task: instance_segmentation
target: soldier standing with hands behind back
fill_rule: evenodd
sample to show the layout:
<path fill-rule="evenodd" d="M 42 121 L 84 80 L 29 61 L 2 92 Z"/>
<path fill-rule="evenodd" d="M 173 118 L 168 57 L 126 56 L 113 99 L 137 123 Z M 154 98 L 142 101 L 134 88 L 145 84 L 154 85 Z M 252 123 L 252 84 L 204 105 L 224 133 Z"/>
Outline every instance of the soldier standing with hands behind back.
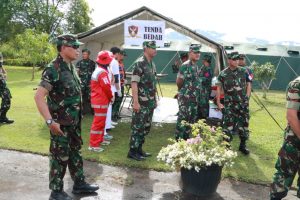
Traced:
<path fill-rule="evenodd" d="M 211 66 L 211 61 L 212 57 L 209 55 L 205 55 L 202 61 L 203 65 L 201 68 L 199 76 L 200 76 L 201 88 L 201 89 L 198 102 L 198 107 L 199 119 L 206 119 L 209 115 L 209 100 L 211 92 L 211 86 L 212 78 L 213 74 Z"/>
<path fill-rule="evenodd" d="M 251 92 L 251 82 L 247 77 L 247 73 L 245 69 L 238 67 L 238 62 L 239 56 L 238 52 L 233 52 L 228 55 L 228 62 L 229 66 L 220 72 L 216 85 L 217 85 L 217 104 L 219 109 L 222 110 L 224 109 L 223 115 L 223 123 L 222 125 L 223 131 L 232 141 L 232 134 L 234 127 L 237 129 L 240 139 L 240 144 L 239 149 L 243 154 L 247 155 L 251 152 L 246 148 L 246 141 L 249 137 L 249 132 L 248 128 L 249 124 L 249 99 Z M 224 92 L 224 105 L 220 103 L 221 87 Z"/>
<path fill-rule="evenodd" d="M 144 55 L 138 59 L 134 65 L 133 69 L 133 73 L 132 77 L 131 82 L 133 101 L 133 109 L 131 129 L 132 129 L 132 134 L 130 140 L 130 149 L 127 157 L 139 161 L 143 160 L 147 157 L 152 155 L 151 154 L 143 151 L 142 146 L 145 141 L 145 137 L 150 131 L 152 120 L 154 110 L 157 105 L 156 96 L 156 81 L 155 77 L 156 69 L 154 62 L 152 60 L 156 54 L 156 41 L 145 41 L 143 43 Z"/>
<path fill-rule="evenodd" d="M 40 113 L 45 120 L 50 130 L 50 160 L 49 187 L 52 191 L 49 200 L 68 200 L 73 199 L 67 195 L 63 190 L 63 179 L 68 166 L 71 177 L 74 182 L 72 193 L 76 194 L 83 193 L 89 193 L 94 192 L 99 189 L 98 185 L 91 185 L 85 182 L 83 167 L 83 162 L 80 150 L 82 145 L 81 130 L 81 114 L 82 104 L 80 82 L 74 66 L 71 62 L 75 60 L 79 55 L 78 49 L 81 44 L 74 35 L 61 35 L 56 38 L 57 49 L 59 53 L 56 59 L 49 64 L 42 74 L 41 80 L 35 96 L 35 102 Z"/>
<path fill-rule="evenodd" d="M 76 66 L 77 72 L 81 81 L 81 89 L 83 101 L 83 111 L 82 109 L 83 114 L 90 113 L 92 112 L 91 107 L 91 98 L 90 100 L 91 90 L 90 85 L 92 73 L 94 72 L 96 65 L 96 63 L 92 60 L 89 58 L 90 54 L 90 50 L 86 49 L 83 49 L 82 52 L 82 57 L 83 59 L 78 62 L 77 62 Z"/>
<path fill-rule="evenodd" d="M 8 119 L 6 115 L 11 105 L 11 99 L 12 97 L 9 89 L 7 86 L 6 80 L 7 78 L 7 73 L 3 66 L 3 56 L 1 52 L 0 53 L 0 96 L 2 99 L 0 111 L 0 123 L 5 123 L 10 124 L 14 122 L 13 120 Z"/>
<path fill-rule="evenodd" d="M 189 59 L 185 62 L 183 64 L 179 69 L 176 81 L 178 89 L 178 99 L 179 109 L 176 127 L 175 134 L 176 139 L 183 139 L 185 140 L 189 138 L 191 130 L 190 127 L 182 124 L 183 120 L 189 123 L 195 123 L 198 119 L 198 103 L 200 92 L 200 80 L 199 76 L 200 68 L 197 64 L 197 62 L 200 58 L 200 51 L 201 45 L 195 44 L 191 44 L 189 50 Z"/>

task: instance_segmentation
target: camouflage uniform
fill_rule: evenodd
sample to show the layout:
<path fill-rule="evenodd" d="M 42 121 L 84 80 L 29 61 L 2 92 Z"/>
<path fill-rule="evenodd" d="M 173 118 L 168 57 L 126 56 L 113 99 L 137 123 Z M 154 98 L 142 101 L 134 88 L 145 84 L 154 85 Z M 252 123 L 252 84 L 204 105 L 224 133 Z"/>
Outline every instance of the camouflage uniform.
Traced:
<path fill-rule="evenodd" d="M 270 195 L 271 199 L 281 199 L 286 196 L 288 191 L 292 184 L 294 179 L 297 171 L 299 175 L 300 169 L 300 140 L 293 131 L 290 125 L 288 124 L 285 130 L 284 135 L 284 141 L 282 146 L 278 153 L 278 157 L 277 161 L 275 165 L 276 170 L 277 170 L 273 177 L 273 182 L 271 185 Z M 287 93 L 286 97 L 287 99 L 287 103 L 286 107 L 289 109 L 297 110 L 298 114 L 298 118 L 299 120 L 300 108 L 300 76 L 291 82 L 290 82 L 287 88 Z M 300 180 L 298 176 L 297 184 L 298 188 L 297 197 L 300 198 Z"/>
<path fill-rule="evenodd" d="M 133 112 L 132 117 L 132 123 L 131 125 L 132 133 L 130 141 L 130 149 L 136 149 L 145 142 L 145 135 L 149 134 L 154 110 L 156 106 L 156 97 L 155 99 L 156 91 L 156 81 L 155 77 L 156 69 L 155 65 L 152 60 L 149 64 L 145 56 L 140 57 L 134 65 L 132 78 L 132 82 L 138 82 L 138 101 L 140 105 L 140 112 Z"/>
<path fill-rule="evenodd" d="M 211 93 L 211 89 L 212 75 L 213 75 L 212 70 L 210 66 L 202 66 L 200 71 L 199 78 L 200 76 L 201 88 L 198 103 L 198 108 L 199 118 L 202 119 L 206 119 L 209 115 L 209 98 Z"/>
<path fill-rule="evenodd" d="M 199 76 L 199 68 L 196 64 L 192 64 L 192 60 L 187 60 L 180 68 L 177 77 L 183 79 L 183 85 L 178 93 L 178 99 L 179 109 L 176 127 L 175 134 L 176 139 L 182 138 L 184 139 L 188 139 L 191 130 L 189 126 L 181 125 L 183 120 L 189 123 L 195 123 L 198 119 L 198 103 L 200 95 L 200 90 L 201 88 Z"/>
<path fill-rule="evenodd" d="M 58 56 L 44 71 L 39 85 L 49 91 L 49 95 L 47 97 L 47 104 L 53 120 L 61 125 L 60 127 L 64 134 L 63 136 L 59 136 L 50 134 L 51 141 L 50 144 L 50 169 L 49 178 L 50 182 L 49 186 L 50 190 L 59 191 L 63 189 L 63 178 L 65 174 L 67 166 L 68 166 L 71 176 L 73 180 L 79 182 L 84 180 L 83 169 L 83 163 L 80 151 L 82 143 L 81 132 L 81 96 L 80 81 L 74 66 L 63 61 L 62 57 Z"/>
<path fill-rule="evenodd" d="M 217 85 L 222 86 L 224 93 L 224 103 L 223 122 L 222 129 L 223 127 L 223 132 L 227 134 L 232 141 L 232 132 L 234 128 L 237 128 L 238 133 L 241 141 L 245 141 L 248 139 L 249 135 L 248 125 L 249 121 L 249 100 L 247 96 L 247 84 L 249 81 L 246 76 L 246 71 L 242 68 L 237 68 L 234 70 L 232 70 L 228 67 L 222 71 L 218 77 Z"/>
<path fill-rule="evenodd" d="M 95 69 L 96 63 L 93 61 L 89 59 L 83 59 L 76 64 L 76 69 L 77 67 L 79 77 L 81 81 L 81 87 L 83 102 L 83 109 L 84 113 L 89 112 L 91 111 L 90 94 L 90 83 L 92 74 Z"/>
<path fill-rule="evenodd" d="M 3 65 L 2 57 L 0 57 L 0 98 L 2 99 L 0 111 L 0 119 L 2 119 L 6 118 L 6 114 L 10 108 L 11 104 L 11 99 L 12 97 L 9 88 L 7 87 L 5 73 L 4 75 L 4 70 L 2 65 Z M 2 56 L 1 54 L 0 56 Z"/>

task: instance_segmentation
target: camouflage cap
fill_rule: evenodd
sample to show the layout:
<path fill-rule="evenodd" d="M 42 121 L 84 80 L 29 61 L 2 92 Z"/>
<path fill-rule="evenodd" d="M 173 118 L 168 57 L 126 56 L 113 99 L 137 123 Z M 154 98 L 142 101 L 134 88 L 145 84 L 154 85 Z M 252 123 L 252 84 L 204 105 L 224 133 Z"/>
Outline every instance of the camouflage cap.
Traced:
<path fill-rule="evenodd" d="M 90 54 L 90 50 L 86 48 L 84 48 L 83 50 L 82 48 L 82 53 L 87 52 L 89 54 Z"/>
<path fill-rule="evenodd" d="M 246 57 L 246 55 L 244 54 L 239 54 L 239 59 L 242 59 Z"/>
<path fill-rule="evenodd" d="M 156 41 L 144 41 L 143 44 L 143 48 L 149 48 L 156 49 L 157 48 L 156 43 Z"/>
<path fill-rule="evenodd" d="M 70 34 L 66 34 L 58 36 L 57 36 L 56 40 L 56 44 L 59 45 L 74 46 L 78 46 L 84 44 L 80 42 L 79 42 L 76 35 Z"/>
<path fill-rule="evenodd" d="M 212 56 L 206 54 L 205 56 L 204 54 L 203 60 L 205 60 L 209 63 L 211 63 Z"/>
<path fill-rule="evenodd" d="M 232 52 L 227 54 L 228 59 L 237 60 L 239 59 L 239 53 L 237 52 Z"/>
<path fill-rule="evenodd" d="M 121 50 L 120 53 L 121 55 L 126 56 L 128 55 L 126 53 L 125 50 Z"/>
<path fill-rule="evenodd" d="M 189 50 L 195 53 L 200 53 L 201 44 L 191 44 L 189 48 Z"/>

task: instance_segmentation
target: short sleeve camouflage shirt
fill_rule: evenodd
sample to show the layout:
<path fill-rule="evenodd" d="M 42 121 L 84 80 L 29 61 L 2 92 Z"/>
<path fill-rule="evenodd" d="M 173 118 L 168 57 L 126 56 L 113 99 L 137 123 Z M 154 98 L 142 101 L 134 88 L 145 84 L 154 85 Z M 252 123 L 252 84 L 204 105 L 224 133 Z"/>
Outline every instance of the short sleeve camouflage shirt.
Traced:
<path fill-rule="evenodd" d="M 67 64 L 59 55 L 55 60 L 50 63 L 43 72 L 41 80 L 39 86 L 43 87 L 49 91 L 49 95 L 47 97 L 47 102 L 50 113 L 53 119 L 57 122 L 62 125 L 75 125 L 80 122 L 81 118 L 81 96 L 80 81 L 75 69 L 75 67 L 71 64 Z"/>
<path fill-rule="evenodd" d="M 243 68 L 239 68 L 239 67 L 234 70 L 232 70 L 228 67 L 222 71 L 221 72 L 218 77 L 217 81 L 217 85 L 222 86 L 225 96 L 225 101 L 229 101 L 240 102 L 245 100 L 247 92 L 247 82 L 249 82 L 249 80 L 245 77 L 247 77 L 247 73 L 245 69 Z"/>
<path fill-rule="evenodd" d="M 155 100 L 156 90 L 156 78 L 155 80 L 156 69 L 155 65 L 153 61 L 149 62 L 147 60 L 145 56 L 143 56 L 137 60 L 134 65 L 133 69 L 133 73 L 131 81 L 133 82 L 137 82 L 138 84 L 138 97 L 140 105 L 145 106 L 149 106 L 150 108 L 154 108 L 156 104 L 156 98 Z"/>

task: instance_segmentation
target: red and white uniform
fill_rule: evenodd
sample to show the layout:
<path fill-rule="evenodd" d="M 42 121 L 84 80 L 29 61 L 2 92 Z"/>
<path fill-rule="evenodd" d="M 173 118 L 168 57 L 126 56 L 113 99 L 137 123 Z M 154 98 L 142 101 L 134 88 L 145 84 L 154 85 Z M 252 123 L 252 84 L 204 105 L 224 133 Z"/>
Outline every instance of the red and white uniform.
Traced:
<path fill-rule="evenodd" d="M 91 105 L 94 110 L 94 117 L 90 133 L 90 147 L 99 147 L 101 142 L 103 142 L 103 138 L 105 129 L 105 124 L 107 113 L 108 106 L 111 101 L 113 97 L 113 94 L 111 90 L 111 84 L 108 76 L 108 72 L 107 69 L 103 68 L 100 66 L 98 66 L 93 73 L 91 79 Z"/>

